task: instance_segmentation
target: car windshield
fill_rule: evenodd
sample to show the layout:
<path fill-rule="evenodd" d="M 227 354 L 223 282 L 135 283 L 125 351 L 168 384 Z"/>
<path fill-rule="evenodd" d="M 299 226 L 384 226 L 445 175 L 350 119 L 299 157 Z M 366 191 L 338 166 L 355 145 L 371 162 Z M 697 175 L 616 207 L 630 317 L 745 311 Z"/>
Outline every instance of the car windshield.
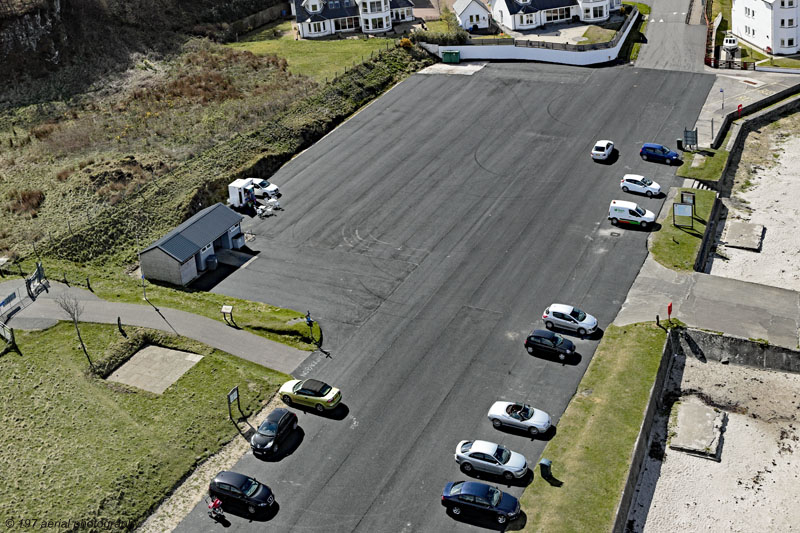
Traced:
<path fill-rule="evenodd" d="M 572 311 L 570 314 L 571 316 L 580 322 L 582 322 L 586 317 L 586 313 L 579 309 L 575 308 L 574 307 Z"/>
<path fill-rule="evenodd" d="M 267 188 L 271 185 L 270 184 L 267 180 L 262 180 L 256 183 L 260 188 Z"/>
<path fill-rule="evenodd" d="M 642 183 L 647 186 L 649 186 L 653 184 L 653 181 L 648 178 L 644 177 L 642 179 Z"/>
<path fill-rule="evenodd" d="M 493 456 L 502 464 L 507 464 L 511 456 L 511 452 L 508 450 L 500 446 L 499 445 L 497 449 Z"/>
<path fill-rule="evenodd" d="M 257 490 L 260 484 L 255 480 L 249 477 L 244 483 L 242 487 L 243 492 L 246 496 L 251 497 Z"/>
<path fill-rule="evenodd" d="M 461 450 L 462 453 L 468 453 L 471 448 L 473 443 L 471 441 L 467 441 L 462 445 L 460 450 Z"/>
<path fill-rule="evenodd" d="M 502 495 L 501 491 L 493 487 L 490 487 L 488 496 L 492 506 L 497 507 L 501 499 Z"/>
<path fill-rule="evenodd" d="M 555 335 L 555 336 L 553 339 L 555 346 L 559 346 L 563 343 L 564 339 L 559 335 Z"/>
<path fill-rule="evenodd" d="M 258 432 L 260 434 L 269 437 L 274 437 L 276 434 L 278 426 L 275 422 L 266 421 L 259 427 Z"/>
<path fill-rule="evenodd" d="M 601 152 L 605 151 L 605 146 L 599 144 L 594 147 L 594 151 L 597 152 Z"/>
<path fill-rule="evenodd" d="M 645 216 L 645 212 L 641 207 L 637 206 L 635 210 L 638 215 L 642 217 Z"/>
<path fill-rule="evenodd" d="M 525 420 L 530 419 L 533 414 L 533 410 L 530 406 L 526 404 L 521 408 L 520 413 L 521 417 Z"/>

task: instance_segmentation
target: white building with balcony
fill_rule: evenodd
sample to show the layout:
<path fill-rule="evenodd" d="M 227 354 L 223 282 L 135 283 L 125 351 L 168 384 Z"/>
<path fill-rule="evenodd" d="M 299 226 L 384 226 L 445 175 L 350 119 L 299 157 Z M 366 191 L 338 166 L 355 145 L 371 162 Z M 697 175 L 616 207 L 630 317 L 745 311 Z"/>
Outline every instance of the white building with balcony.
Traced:
<path fill-rule="evenodd" d="M 591 24 L 603 22 L 608 20 L 612 11 L 620 10 L 622 0 L 495 0 L 492 6 L 492 17 L 497 23 L 506 28 L 517 31 L 537 28 L 546 24 L 575 21 L 579 21 Z"/>
<path fill-rule="evenodd" d="M 798 28 L 798 21 L 800 14 L 798 6 L 800 0 L 733 0 L 731 11 L 731 32 L 742 41 L 769 54 L 782 55 L 796 54 L 800 49 L 800 32 Z"/>
<path fill-rule="evenodd" d="M 412 0 L 294 0 L 290 3 L 292 14 L 296 19 L 299 36 L 303 38 L 321 37 L 340 33 L 361 31 L 370 35 L 390 31 L 396 22 L 414 21 L 413 6 Z"/>

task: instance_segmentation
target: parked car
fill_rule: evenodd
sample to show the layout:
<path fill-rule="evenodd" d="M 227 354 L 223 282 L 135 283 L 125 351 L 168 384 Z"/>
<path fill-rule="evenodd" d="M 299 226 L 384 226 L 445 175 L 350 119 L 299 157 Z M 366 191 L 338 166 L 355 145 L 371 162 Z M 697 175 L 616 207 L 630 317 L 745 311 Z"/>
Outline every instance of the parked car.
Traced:
<path fill-rule="evenodd" d="M 272 411 L 261 424 L 256 433 L 252 436 L 250 441 L 252 450 L 255 455 L 260 455 L 268 453 L 277 453 L 280 445 L 286 438 L 298 426 L 298 419 L 296 414 L 284 408 L 279 408 Z"/>
<path fill-rule="evenodd" d="M 515 428 L 522 429 L 533 435 L 545 432 L 551 427 L 551 420 L 550 415 L 543 411 L 532 407 L 530 405 L 503 401 L 498 401 L 493 403 L 488 413 L 488 417 L 494 427 L 498 429 L 504 426 Z"/>
<path fill-rule="evenodd" d="M 673 151 L 662 145 L 653 143 L 645 143 L 642 147 L 640 151 L 641 158 L 646 161 L 665 162 L 668 164 L 679 163 L 681 162 L 680 156 L 677 152 Z"/>
<path fill-rule="evenodd" d="M 279 393 L 282 399 L 288 406 L 296 403 L 313 407 L 319 412 L 335 408 L 341 402 L 341 395 L 340 390 L 316 379 L 308 379 L 304 380 L 292 380 L 285 383 L 280 388 Z"/>
<path fill-rule="evenodd" d="M 592 159 L 597 160 L 605 160 L 609 158 L 613 151 L 614 145 L 612 141 L 608 140 L 598 140 L 595 144 L 591 152 Z"/>
<path fill-rule="evenodd" d="M 593 333 L 598 328 L 598 322 L 596 318 L 575 307 L 568 305 L 553 303 L 543 313 L 542 318 L 545 322 L 545 328 L 550 329 L 557 327 L 577 332 L 581 336 Z"/>
<path fill-rule="evenodd" d="M 633 202 L 618 200 L 612 200 L 609 209 L 608 218 L 613 225 L 624 224 L 638 225 L 645 229 L 651 226 L 655 221 L 655 215 L 654 213 L 639 206 Z"/>
<path fill-rule="evenodd" d="M 528 471 L 526 458 L 521 454 L 509 450 L 495 443 L 479 440 L 471 441 L 465 440 L 456 445 L 455 460 L 466 474 L 476 470 L 498 475 L 502 475 L 505 479 L 510 480 L 523 477 Z"/>
<path fill-rule="evenodd" d="M 533 330 L 526 338 L 524 345 L 529 354 L 533 355 L 535 354 L 556 355 L 559 360 L 563 361 L 575 352 L 575 347 L 573 342 L 551 331 L 541 330 Z"/>
<path fill-rule="evenodd" d="M 269 487 L 248 476 L 234 472 L 222 471 L 209 484 L 209 494 L 211 498 L 218 498 L 222 501 L 223 509 L 238 508 L 245 510 L 251 515 L 267 510 L 275 501 L 274 495 Z"/>
<path fill-rule="evenodd" d="M 256 197 L 275 198 L 280 198 L 281 196 L 278 186 L 265 179 L 253 179 L 252 183 Z"/>
<path fill-rule="evenodd" d="M 514 520 L 520 514 L 520 506 L 518 501 L 515 497 L 492 486 L 477 482 L 469 481 L 449 482 L 444 488 L 441 503 L 454 515 L 470 514 L 485 517 L 490 517 L 500 524 L 504 524 L 510 520 Z"/>
<path fill-rule="evenodd" d="M 661 195 L 661 188 L 659 184 L 644 176 L 632 174 L 627 174 L 622 177 L 620 184 L 620 188 L 625 192 L 634 192 L 644 194 L 649 198 Z"/>

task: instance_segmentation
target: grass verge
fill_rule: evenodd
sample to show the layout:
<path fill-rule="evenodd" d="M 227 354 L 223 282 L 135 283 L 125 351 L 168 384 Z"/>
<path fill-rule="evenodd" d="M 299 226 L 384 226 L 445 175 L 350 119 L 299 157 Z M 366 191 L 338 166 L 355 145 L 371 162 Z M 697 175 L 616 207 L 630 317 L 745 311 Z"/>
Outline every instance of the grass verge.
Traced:
<path fill-rule="evenodd" d="M 618 58 L 627 62 L 635 61 L 638 57 L 642 43 L 646 42 L 645 34 L 651 10 L 649 5 L 641 3 L 623 2 L 625 5 L 634 6 L 639 10 L 640 18 L 637 24 L 630 32 L 620 51 Z"/>
<path fill-rule="evenodd" d="M 250 414 L 265 403 L 288 376 L 187 339 L 150 331 L 149 338 L 169 347 L 201 354 L 203 358 L 160 396 L 100 379 L 87 371 L 87 361 L 78 344 L 72 324 L 62 322 L 46 331 L 16 333 L 21 355 L 11 352 L 0 359 L 3 401 L 0 407 L 5 437 L 0 453 L 0 475 L 6 484 L 0 507 L 0 515 L 9 517 L 102 518 L 135 526 L 198 463 L 213 454 L 237 435 L 237 429 L 229 422 L 224 397 L 233 386 L 238 384 L 243 412 Z M 84 323 L 79 327 L 90 354 L 99 360 L 113 356 L 121 341 L 115 326 Z M 128 328 L 129 336 L 146 331 Z"/>
<path fill-rule="evenodd" d="M 591 44 L 611 41 L 617 32 L 611 29 L 606 29 L 599 26 L 589 26 L 583 35 L 584 39 L 580 41 L 580 44 Z"/>
<path fill-rule="evenodd" d="M 553 461 L 553 475 L 564 483 L 561 487 L 554 487 L 537 475 L 521 497 L 521 505 L 528 518 L 525 531 L 569 532 L 582 531 L 611 531 L 615 510 L 626 480 L 631 456 L 643 418 L 652 385 L 658 370 L 666 332 L 652 323 L 640 323 L 621 327 L 609 326 L 570 404 L 558 423 L 557 434 L 546 446 L 542 456 Z"/>
<path fill-rule="evenodd" d="M 227 45 L 238 50 L 245 50 L 260 56 L 273 54 L 286 59 L 289 71 L 293 74 L 305 75 L 319 82 L 331 79 L 356 63 L 362 63 L 378 51 L 387 49 L 393 41 L 389 39 L 379 38 L 296 40 L 292 28 L 291 21 L 283 21 L 270 24 L 246 36 L 239 42 Z"/>
<path fill-rule="evenodd" d="M 716 195 L 714 191 L 681 188 L 677 190 L 676 198 L 678 199 L 681 191 L 690 191 L 695 193 L 696 205 L 692 228 L 674 226 L 672 222 L 672 208 L 673 200 L 669 201 L 664 208 L 665 217 L 659 221 L 661 229 L 654 234 L 650 247 L 650 251 L 658 262 L 668 268 L 678 271 L 692 271 L 713 205 Z"/>
<path fill-rule="evenodd" d="M 764 63 L 763 66 L 772 66 L 785 68 L 789 68 L 800 69 L 800 59 L 796 58 L 782 57 L 776 57 L 778 58 L 773 58 L 768 62 Z"/>
<path fill-rule="evenodd" d="M 684 153 L 684 162 L 681 167 L 677 170 L 677 175 L 681 177 L 709 181 L 717 181 L 721 178 L 724 167 L 730 153 L 723 149 L 718 149 L 704 148 L 695 152 L 688 152 Z M 701 154 L 704 158 L 703 162 L 698 166 L 692 168 L 692 164 L 697 154 Z"/>

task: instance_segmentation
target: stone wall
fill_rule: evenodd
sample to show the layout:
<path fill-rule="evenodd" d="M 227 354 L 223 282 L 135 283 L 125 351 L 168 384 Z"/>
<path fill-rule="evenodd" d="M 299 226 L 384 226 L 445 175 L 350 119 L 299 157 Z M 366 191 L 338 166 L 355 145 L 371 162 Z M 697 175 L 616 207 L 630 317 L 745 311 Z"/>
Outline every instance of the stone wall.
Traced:
<path fill-rule="evenodd" d="M 800 352 L 783 347 L 771 345 L 763 341 L 746 339 L 725 334 L 720 334 L 693 329 L 687 329 L 682 332 L 679 339 L 681 348 L 686 352 L 701 360 L 711 360 L 725 363 L 786 372 L 800 373 Z"/>

